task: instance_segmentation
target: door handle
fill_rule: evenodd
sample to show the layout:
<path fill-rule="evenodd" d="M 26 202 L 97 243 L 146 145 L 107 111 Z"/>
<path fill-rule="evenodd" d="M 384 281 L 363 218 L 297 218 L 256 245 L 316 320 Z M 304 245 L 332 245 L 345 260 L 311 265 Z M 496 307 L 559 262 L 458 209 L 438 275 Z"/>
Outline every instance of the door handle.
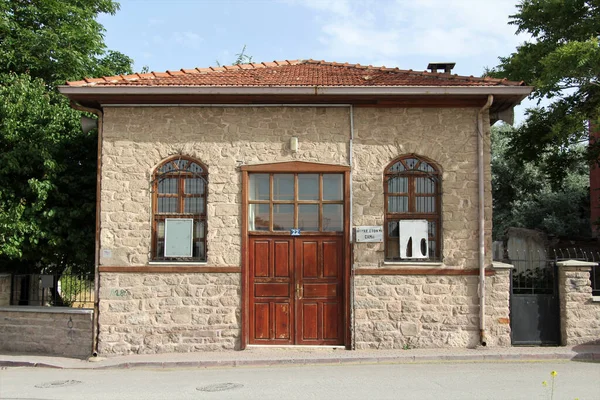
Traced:
<path fill-rule="evenodd" d="M 301 299 L 302 297 L 302 285 L 299 283 L 297 283 L 296 286 L 296 294 L 298 299 Z"/>

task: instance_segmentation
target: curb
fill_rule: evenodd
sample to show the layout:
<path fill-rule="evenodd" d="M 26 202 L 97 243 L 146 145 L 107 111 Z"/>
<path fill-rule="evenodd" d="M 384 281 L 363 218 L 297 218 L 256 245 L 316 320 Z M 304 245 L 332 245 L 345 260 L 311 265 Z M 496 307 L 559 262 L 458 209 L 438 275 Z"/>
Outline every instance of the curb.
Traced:
<path fill-rule="evenodd" d="M 22 361 L 0 360 L 0 367 L 7 368 L 25 367 L 63 369 L 96 369 L 100 370 L 113 369 L 152 368 L 158 369 L 177 368 L 222 368 L 245 367 L 261 367 L 293 365 L 336 365 L 367 364 L 402 364 L 439 362 L 443 363 L 454 362 L 540 362 L 552 360 L 559 361 L 589 361 L 596 362 L 600 361 L 600 353 L 582 353 L 578 354 L 550 353 L 543 354 L 521 354 L 467 355 L 421 356 L 356 357 L 342 358 L 303 358 L 267 359 L 188 361 L 177 361 L 155 362 L 150 361 L 126 362 L 104 365 L 97 363 L 88 363 L 83 365 L 71 366 L 30 361 Z"/>

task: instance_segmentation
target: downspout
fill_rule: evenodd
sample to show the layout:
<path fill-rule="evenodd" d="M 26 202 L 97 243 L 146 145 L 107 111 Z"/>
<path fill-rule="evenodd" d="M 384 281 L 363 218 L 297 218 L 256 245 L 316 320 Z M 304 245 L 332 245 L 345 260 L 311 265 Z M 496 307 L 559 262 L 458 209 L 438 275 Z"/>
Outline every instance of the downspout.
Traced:
<path fill-rule="evenodd" d="M 99 279 L 100 235 L 100 201 L 101 191 L 102 147 L 103 123 L 103 112 L 99 109 L 85 107 L 71 100 L 70 104 L 71 108 L 79 111 L 92 113 L 98 116 L 97 131 L 97 165 L 96 188 L 96 213 L 95 236 L 94 276 L 94 307 L 92 331 L 92 354 L 95 358 L 98 354 L 99 310 Z"/>
<path fill-rule="evenodd" d="M 483 119 L 484 113 L 488 111 L 493 102 L 493 95 L 489 95 L 486 104 L 479 110 L 477 118 L 477 124 L 478 169 L 478 196 L 479 214 L 478 218 L 479 226 L 479 283 L 480 311 L 479 319 L 480 321 L 480 343 L 483 347 L 487 345 L 487 341 L 485 329 L 485 203 L 484 205 L 485 197 L 484 162 L 484 138 Z"/>
<path fill-rule="evenodd" d="M 353 151 L 354 129 L 354 120 L 353 105 L 349 105 L 350 128 L 349 149 L 349 165 L 350 169 L 349 188 L 350 197 L 349 202 L 349 216 L 350 222 L 348 236 L 349 234 L 350 254 L 351 259 L 350 262 L 350 291 L 351 313 L 350 317 L 352 330 L 351 331 L 351 341 L 350 346 L 352 350 L 355 349 L 355 316 L 354 281 L 355 275 L 354 277 L 353 231 Z"/>

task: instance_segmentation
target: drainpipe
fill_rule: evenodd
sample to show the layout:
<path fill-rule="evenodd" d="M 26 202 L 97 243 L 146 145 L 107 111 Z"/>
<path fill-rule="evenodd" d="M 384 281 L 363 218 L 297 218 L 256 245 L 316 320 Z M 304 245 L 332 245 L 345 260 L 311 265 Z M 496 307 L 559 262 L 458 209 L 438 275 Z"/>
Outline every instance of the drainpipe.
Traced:
<path fill-rule="evenodd" d="M 349 106 L 350 127 L 349 150 L 349 164 L 350 168 L 349 189 L 349 208 L 350 206 L 349 215 L 350 222 L 349 226 L 349 230 L 350 258 L 351 256 L 350 265 L 350 291 L 351 313 L 351 317 L 350 315 L 352 329 L 351 333 L 350 348 L 355 350 L 355 315 L 354 292 L 354 279 L 353 246 L 353 170 L 353 151 L 354 129 L 354 122 L 353 105 Z"/>
<path fill-rule="evenodd" d="M 99 327 L 98 323 L 99 317 L 99 268 L 100 234 L 100 216 L 101 176 L 103 120 L 103 112 L 99 109 L 85 107 L 71 100 L 70 105 L 73 109 L 94 114 L 98 116 L 97 130 L 98 134 L 97 143 L 97 165 L 96 188 L 96 213 L 95 236 L 94 284 L 94 307 L 92 333 L 93 331 L 92 344 L 92 354 L 95 358 L 98 354 L 98 337 Z"/>
<path fill-rule="evenodd" d="M 479 224 L 479 276 L 480 318 L 480 344 L 485 347 L 487 343 L 485 329 L 485 211 L 484 213 L 485 206 L 484 202 L 485 198 L 484 171 L 484 140 L 483 117 L 484 113 L 488 111 L 492 104 L 493 100 L 493 95 L 489 95 L 486 104 L 479 110 L 477 118 L 477 130 L 478 135 L 477 139 L 478 155 L 478 192 L 479 216 L 478 220 Z"/>

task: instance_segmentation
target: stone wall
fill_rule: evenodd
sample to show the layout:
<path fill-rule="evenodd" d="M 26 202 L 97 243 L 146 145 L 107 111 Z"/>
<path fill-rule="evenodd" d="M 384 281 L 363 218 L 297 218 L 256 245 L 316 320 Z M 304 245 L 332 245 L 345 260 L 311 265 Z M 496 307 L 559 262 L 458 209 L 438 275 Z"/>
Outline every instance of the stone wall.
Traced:
<path fill-rule="evenodd" d="M 209 175 L 207 202 L 207 266 L 241 266 L 241 176 L 237 165 L 297 160 L 342 165 L 349 164 L 350 112 L 346 107 L 106 107 L 104 117 L 104 128 L 101 209 L 101 266 L 150 266 L 151 228 L 151 177 L 157 165 L 168 156 L 182 154 L 196 158 L 207 166 Z M 415 153 L 433 160 L 442 172 L 442 262 L 434 264 L 436 268 L 467 269 L 477 268 L 477 108 L 358 108 L 354 109 L 353 226 L 384 224 L 383 170 L 398 156 Z M 159 274 L 101 273 L 99 351 L 104 354 L 141 353 L 229 349 L 239 348 L 240 326 L 240 276 L 225 274 Z M 384 346 L 399 347 L 417 330 L 418 347 L 473 345 L 478 337 L 476 278 L 443 276 L 357 276 L 356 281 L 357 319 L 357 342 L 362 347 Z M 355 244 L 353 266 L 357 268 L 384 268 L 384 243 Z M 491 264 L 491 178 L 489 162 L 489 129 L 485 129 L 486 227 L 487 264 Z M 299 150 L 291 153 L 289 146 L 290 137 L 299 138 Z M 417 263 L 411 263 L 413 268 L 430 268 Z M 498 334 L 503 338 L 507 335 L 501 329 Z M 503 344 L 504 338 L 491 339 Z"/>
<path fill-rule="evenodd" d="M 561 340 L 563 345 L 600 344 L 600 302 L 593 300 L 590 276 L 591 263 L 576 261 L 559 262 L 559 272 L 558 276 L 561 323 Z"/>
<path fill-rule="evenodd" d="M 10 305 L 11 275 L 9 274 L 0 274 L 0 307 L 2 307 Z"/>
<path fill-rule="evenodd" d="M 476 347 L 479 343 L 479 319 L 478 276 L 400 275 L 357 275 L 355 279 L 355 345 L 357 349 L 387 349 L 449 347 Z M 510 346 L 509 305 L 509 271 L 500 271 L 494 276 L 486 277 L 486 326 L 488 346 Z"/>
<path fill-rule="evenodd" d="M 239 266 L 241 261 L 241 176 L 235 165 L 298 160 L 345 165 L 349 162 L 350 117 L 348 108 L 274 107 L 263 108 L 173 107 L 110 107 L 105 109 L 102 182 L 101 248 L 101 265 L 148 265 L 151 236 L 151 204 L 150 181 L 155 167 L 167 157 L 180 153 L 197 158 L 208 166 L 209 180 L 207 204 L 208 224 L 207 263 L 212 266 Z M 477 136 L 475 128 L 478 109 L 473 108 L 447 109 L 422 108 L 354 108 L 355 139 L 354 144 L 353 199 L 353 225 L 384 225 L 383 170 L 397 156 L 413 153 L 430 158 L 437 163 L 442 172 L 442 246 L 444 267 L 477 268 Z M 357 268 L 382 266 L 384 257 L 382 244 L 356 244 L 354 264 Z M 491 255 L 491 176 L 489 162 L 489 128 L 485 133 L 486 153 L 486 247 Z M 289 150 L 289 139 L 294 136 L 299 138 L 299 150 L 295 154 Z M 489 255 L 485 263 L 492 263 Z"/>
<path fill-rule="evenodd" d="M 406 154 L 415 154 L 427 157 L 435 162 L 442 172 L 442 267 L 477 268 L 478 252 L 478 211 L 477 156 L 476 109 L 358 108 L 355 112 L 355 127 L 353 185 L 353 213 L 355 226 L 383 225 L 384 215 L 383 172 L 387 165 L 398 156 Z M 486 265 L 491 265 L 491 209 L 492 205 L 489 148 L 489 128 L 484 132 L 485 160 L 485 197 Z M 372 268 L 384 266 L 384 244 L 356 243 L 354 252 L 356 268 Z M 489 127 L 489 123 L 485 120 L 483 125 Z"/>
<path fill-rule="evenodd" d="M 240 331 L 240 274 L 220 273 L 160 274 L 102 273 L 100 282 L 99 347 L 99 354 L 109 354 L 182 352 L 229 349 L 239 349 Z"/>
<path fill-rule="evenodd" d="M 34 353 L 48 355 L 56 355 L 66 357 L 86 358 L 92 354 L 92 322 L 93 310 L 52 307 L 0 307 L 0 351 L 4 352 L 25 353 Z"/>

